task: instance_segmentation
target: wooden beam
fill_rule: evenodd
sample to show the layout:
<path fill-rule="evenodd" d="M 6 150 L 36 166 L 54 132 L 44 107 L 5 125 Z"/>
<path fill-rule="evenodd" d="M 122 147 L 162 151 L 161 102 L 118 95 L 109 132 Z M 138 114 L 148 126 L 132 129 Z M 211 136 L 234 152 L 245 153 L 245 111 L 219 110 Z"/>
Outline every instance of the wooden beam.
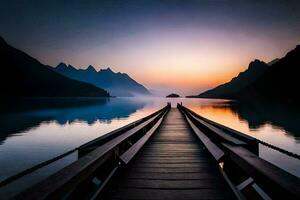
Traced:
<path fill-rule="evenodd" d="M 300 179 L 297 177 L 264 160 L 243 147 L 230 145 L 228 144 L 222 144 L 228 152 L 231 160 L 241 168 L 250 176 L 254 179 L 257 184 L 264 190 L 265 190 L 267 194 L 276 199 L 281 197 L 287 199 L 300 199 Z"/>
<path fill-rule="evenodd" d="M 96 146 L 98 146 L 111 139 L 114 137 L 116 137 L 121 134 L 137 126 L 143 122 L 155 116 L 156 116 L 164 110 L 168 108 L 168 106 L 165 107 L 145 117 L 135 121 L 122 127 L 112 131 L 97 138 L 84 144 L 77 148 L 79 149 L 79 150 L 92 147 L 93 148 Z"/>
<path fill-rule="evenodd" d="M 219 147 L 215 144 L 202 132 L 196 127 L 190 119 L 186 116 L 186 119 L 191 128 L 201 141 L 205 146 L 207 149 L 217 162 L 218 162 L 222 159 L 225 154 Z"/>
<path fill-rule="evenodd" d="M 179 109 L 183 111 L 184 112 L 186 116 L 188 116 L 193 123 L 198 127 L 201 126 L 206 128 L 208 133 L 205 134 L 209 134 L 213 133 L 214 135 L 211 136 L 216 136 L 224 142 L 224 141 L 237 145 L 246 145 L 246 143 L 226 133 L 220 129 L 208 123 L 201 119 L 201 117 L 192 111 L 180 105 L 178 105 Z M 201 129 L 200 127 L 199 129 Z"/>
<path fill-rule="evenodd" d="M 192 115 L 196 118 L 200 119 L 213 126 L 232 135 L 233 136 L 247 143 L 257 143 L 257 139 L 250 136 L 233 129 L 208 119 L 198 114 L 186 107 L 182 106 L 179 105 L 179 107 Z"/>
<path fill-rule="evenodd" d="M 103 163 L 114 155 L 114 149 L 126 139 L 140 131 L 145 127 L 150 124 L 158 117 L 159 117 L 159 113 L 155 112 L 158 113 L 149 119 L 143 122 L 131 129 L 121 134 L 105 143 L 86 155 L 52 175 L 46 179 L 38 183 L 16 196 L 16 199 L 44 199 L 51 198 L 60 197 L 67 193 L 70 189 L 74 188 L 93 174 Z M 163 112 L 163 109 L 159 110 Z"/>
<path fill-rule="evenodd" d="M 128 164 L 131 160 L 143 146 L 153 134 L 157 129 L 161 123 L 163 119 L 162 117 L 145 135 L 141 138 L 130 148 L 124 153 L 120 156 L 121 161 L 126 164 Z"/>

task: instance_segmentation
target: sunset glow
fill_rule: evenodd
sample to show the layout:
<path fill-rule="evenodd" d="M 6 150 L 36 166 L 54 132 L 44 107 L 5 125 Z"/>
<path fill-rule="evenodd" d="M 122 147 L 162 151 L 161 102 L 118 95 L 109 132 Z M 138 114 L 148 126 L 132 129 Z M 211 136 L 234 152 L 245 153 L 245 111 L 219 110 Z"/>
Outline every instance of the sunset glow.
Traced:
<path fill-rule="evenodd" d="M 160 199 L 300 199 L 300 112 L 299 101 L 300 33 L 300 0 L 123 0 L 0 0 L 0 7 L 0 111 L 0 200 L 13 199 Z"/>
<path fill-rule="evenodd" d="M 2 9 L 0 17 L 7 20 L 1 22 L 1 34 L 13 45 L 29 53 L 44 63 L 55 67 L 61 61 L 80 68 L 86 68 L 89 64 L 99 69 L 108 67 L 117 72 L 127 73 L 136 80 L 153 90 L 172 91 L 178 92 L 184 95 L 195 94 L 229 80 L 240 72 L 248 67 L 249 62 L 257 58 L 267 62 L 282 56 L 300 42 L 299 4 L 291 2 L 287 4 L 280 1 L 265 3 L 236 2 L 231 4 L 221 1 L 150 1 L 144 0 L 125 3 L 106 1 L 85 3 L 68 3 L 58 4 L 36 3 L 32 5 L 7 5 L 10 9 L 10 13 Z M 18 37 L 21 29 L 23 36 Z"/>

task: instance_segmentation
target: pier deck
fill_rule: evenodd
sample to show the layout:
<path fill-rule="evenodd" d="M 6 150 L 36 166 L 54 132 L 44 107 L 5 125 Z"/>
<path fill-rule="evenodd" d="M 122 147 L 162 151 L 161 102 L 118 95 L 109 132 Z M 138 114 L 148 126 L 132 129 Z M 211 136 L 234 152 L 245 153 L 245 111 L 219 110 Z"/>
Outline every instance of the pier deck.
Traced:
<path fill-rule="evenodd" d="M 195 135 L 190 129 L 186 121 L 177 108 L 172 108 L 166 116 L 160 127 L 149 140 L 142 150 L 138 154 L 129 166 L 111 181 L 106 190 L 103 199 L 235 199 L 229 187 L 223 178 L 216 164 Z"/>
<path fill-rule="evenodd" d="M 212 121 L 201 116 L 189 109 L 179 104 L 174 108 L 169 104 L 163 108 L 147 116 L 95 139 L 75 149 L 78 153 L 78 160 L 65 167 L 52 175 L 16 195 L 15 199 L 39 200 L 44 199 L 137 199 L 141 200 L 146 199 L 249 199 L 300 199 L 300 179 L 267 161 L 259 156 L 259 141 L 252 137 Z M 31 172 L 35 168 L 48 164 L 61 157 L 57 157 L 19 174 L 2 184 L 2 186 Z"/>

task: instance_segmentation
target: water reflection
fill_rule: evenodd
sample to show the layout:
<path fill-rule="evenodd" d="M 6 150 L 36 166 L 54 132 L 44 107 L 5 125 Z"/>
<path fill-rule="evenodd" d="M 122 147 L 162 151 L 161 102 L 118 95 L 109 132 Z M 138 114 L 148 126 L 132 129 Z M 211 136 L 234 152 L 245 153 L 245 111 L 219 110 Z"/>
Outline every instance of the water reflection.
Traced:
<path fill-rule="evenodd" d="M 239 131 L 278 147 L 297 154 L 300 154 L 300 147 L 299 126 L 300 122 L 299 113 L 299 108 L 293 108 L 269 102 L 269 104 L 262 102 L 233 102 L 221 100 L 196 100 L 199 104 L 188 102 L 186 102 L 190 108 L 199 114 L 207 118 Z M 300 164 L 299 160 L 295 159 L 276 151 L 262 145 L 259 146 L 259 156 L 297 176 L 300 177 Z"/>
<path fill-rule="evenodd" d="M 280 128 L 284 130 L 291 136 L 295 138 L 297 142 L 299 142 L 300 132 L 300 114 L 299 116 L 300 111 L 299 107 L 288 107 L 278 104 L 270 102 L 257 102 L 245 102 L 241 103 L 235 102 L 230 103 L 230 108 L 238 114 L 239 118 L 243 120 L 247 120 L 250 129 L 254 130 L 260 128 L 268 123 Z"/>
<path fill-rule="evenodd" d="M 3 111 L 0 115 L 1 126 L 0 127 L 0 144 L 8 137 L 13 134 L 26 131 L 43 123 L 51 121 L 54 121 L 61 125 L 67 124 L 71 124 L 75 122 L 82 122 L 90 125 L 98 121 L 105 123 L 111 123 L 112 119 L 128 118 L 131 114 L 144 107 L 147 103 L 147 101 L 135 101 L 132 99 L 125 99 L 127 98 L 120 99 L 110 98 L 112 99 L 102 98 L 62 98 L 58 99 L 22 99 L 4 102 L 0 105 Z"/>
<path fill-rule="evenodd" d="M 93 98 L 89 99 L 85 98 L 74 99 L 68 98 L 62 98 L 60 99 L 25 99 L 2 103 L 1 108 L 0 120 L 1 124 L 0 129 L 0 181 L 14 174 L 41 162 L 49 159 L 69 150 L 77 147 L 106 133 L 125 125 L 151 113 L 153 109 L 144 109 L 149 102 L 148 100 L 143 100 L 124 98 L 113 98 L 109 99 Z"/>
<path fill-rule="evenodd" d="M 188 103 L 190 108 L 198 113 L 206 116 L 206 117 L 219 122 L 224 123 L 231 127 L 239 129 L 246 124 L 247 126 L 246 130 L 244 129 L 243 131 L 253 131 L 251 132 L 259 131 L 267 125 L 271 125 L 274 129 L 278 129 L 282 131 L 292 137 L 298 142 L 300 141 L 300 114 L 300 107 L 288 107 L 277 103 L 257 101 L 247 102 L 228 101 L 220 100 L 207 101 L 203 100 L 206 102 L 199 102 L 199 104 L 192 103 Z"/>
<path fill-rule="evenodd" d="M 217 122 L 274 145 L 298 154 L 300 153 L 300 133 L 299 128 L 300 120 L 299 109 L 295 108 L 287 108 L 281 105 L 261 102 L 240 103 L 223 100 L 195 99 L 175 98 L 177 99 L 157 98 L 113 98 L 109 99 L 93 98 L 62 98 L 60 99 L 40 99 L 36 100 L 28 99 L 17 100 L 1 103 L 0 126 L 0 181 L 9 176 L 43 161 L 58 155 L 104 134 L 143 117 L 165 106 L 167 102 L 171 102 L 173 107 L 178 103 L 182 103 L 201 115 Z M 277 152 L 272 151 L 268 148 L 260 148 L 260 155 L 269 161 L 299 176 L 300 174 L 300 162 L 285 157 Z"/>

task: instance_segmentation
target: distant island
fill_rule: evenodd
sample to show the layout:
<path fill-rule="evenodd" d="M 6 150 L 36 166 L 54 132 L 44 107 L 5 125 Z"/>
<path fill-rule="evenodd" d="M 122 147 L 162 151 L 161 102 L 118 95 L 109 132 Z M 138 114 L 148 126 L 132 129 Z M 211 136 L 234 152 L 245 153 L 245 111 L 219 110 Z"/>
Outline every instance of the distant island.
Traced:
<path fill-rule="evenodd" d="M 168 95 L 165 97 L 170 98 L 179 98 L 181 96 L 175 93 L 172 93 Z"/>
<path fill-rule="evenodd" d="M 124 97 L 128 97 L 144 95 L 151 95 L 147 88 L 133 79 L 127 74 L 118 72 L 117 73 L 113 72 L 110 68 L 104 69 L 100 69 L 98 72 L 91 64 L 85 69 L 79 69 L 71 65 L 67 65 L 64 63 L 60 63 L 57 67 L 53 68 L 51 67 L 52 70 L 60 74 L 73 79 L 84 82 L 89 83 L 103 89 L 107 90 L 112 96 Z"/>
<path fill-rule="evenodd" d="M 1 91 L 0 96 L 3 97 L 108 97 L 111 95 L 105 90 L 88 83 L 77 81 L 62 75 L 48 68 L 51 66 L 44 65 L 34 58 L 23 52 L 11 46 L 0 36 L 0 65 L 1 69 L 0 86 Z"/>
<path fill-rule="evenodd" d="M 272 100 L 290 103 L 297 103 L 300 99 L 298 94 L 299 86 L 298 82 L 299 78 L 298 72 L 300 64 L 300 44 L 296 48 L 287 53 L 283 58 L 275 59 L 269 63 L 265 63 L 262 61 L 256 60 L 250 63 L 248 69 L 241 73 L 230 81 L 215 88 L 204 92 L 198 95 L 192 95 L 186 97 L 201 98 L 217 98 L 234 99 L 246 101 L 249 100 L 270 99 Z"/>

